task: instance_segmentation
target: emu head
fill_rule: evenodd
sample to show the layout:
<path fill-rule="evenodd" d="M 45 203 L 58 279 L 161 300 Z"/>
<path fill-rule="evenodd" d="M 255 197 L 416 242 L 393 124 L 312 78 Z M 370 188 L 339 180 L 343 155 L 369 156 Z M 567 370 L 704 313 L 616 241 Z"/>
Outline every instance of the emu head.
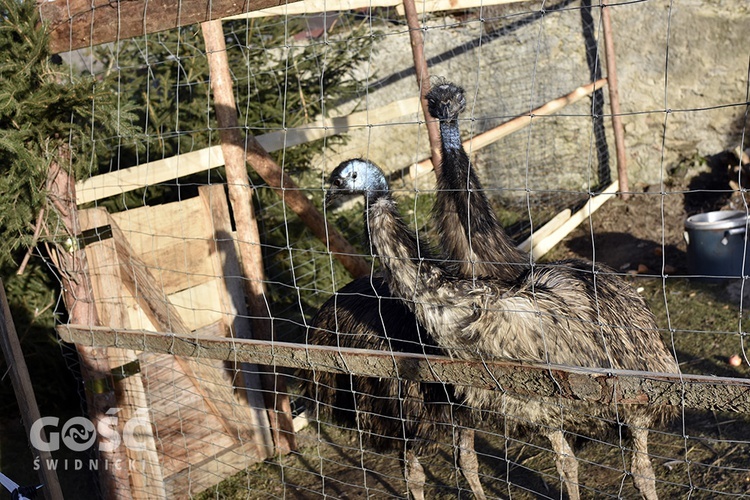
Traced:
<path fill-rule="evenodd" d="M 458 119 L 459 114 L 465 110 L 466 104 L 464 89 L 459 86 L 443 80 L 440 80 L 435 82 L 431 89 L 426 96 L 429 112 L 432 117 L 442 121 L 450 122 Z"/>
<path fill-rule="evenodd" d="M 363 159 L 351 159 L 343 162 L 334 169 L 329 178 L 330 186 L 326 194 L 326 205 L 330 205 L 334 201 L 345 196 L 363 194 L 368 202 L 389 194 L 389 187 L 383 172 L 376 164 Z"/>

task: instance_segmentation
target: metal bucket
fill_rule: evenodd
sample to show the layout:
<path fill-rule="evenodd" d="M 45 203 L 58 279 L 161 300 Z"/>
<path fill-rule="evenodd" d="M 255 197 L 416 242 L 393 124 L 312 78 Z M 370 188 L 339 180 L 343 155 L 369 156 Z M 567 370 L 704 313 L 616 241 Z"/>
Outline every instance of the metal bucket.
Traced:
<path fill-rule="evenodd" d="M 708 281 L 718 281 L 722 278 L 737 278 L 750 273 L 750 254 L 746 238 L 748 215 L 745 211 L 715 211 L 691 216 L 685 222 L 685 237 L 688 247 L 687 255 L 689 274 Z M 743 258 L 745 265 L 743 273 Z"/>

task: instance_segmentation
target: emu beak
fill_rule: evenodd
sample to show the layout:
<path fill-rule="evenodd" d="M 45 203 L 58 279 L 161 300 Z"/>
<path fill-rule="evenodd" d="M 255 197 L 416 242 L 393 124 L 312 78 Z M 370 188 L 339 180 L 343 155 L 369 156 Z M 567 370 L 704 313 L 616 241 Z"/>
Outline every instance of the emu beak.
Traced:
<path fill-rule="evenodd" d="M 335 202 L 339 195 L 338 191 L 337 189 L 333 187 L 329 187 L 326 192 L 325 197 L 325 202 L 324 200 L 325 207 L 329 207 Z"/>

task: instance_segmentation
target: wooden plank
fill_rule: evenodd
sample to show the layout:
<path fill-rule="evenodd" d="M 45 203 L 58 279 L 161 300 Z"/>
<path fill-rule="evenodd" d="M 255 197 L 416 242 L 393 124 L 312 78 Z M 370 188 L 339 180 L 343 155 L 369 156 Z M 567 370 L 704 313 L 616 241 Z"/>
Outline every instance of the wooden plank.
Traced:
<path fill-rule="evenodd" d="M 132 250 L 124 235 L 114 220 L 109 218 L 118 254 L 121 276 L 123 281 L 155 328 L 167 332 L 175 332 L 188 336 L 192 335 L 190 329 L 186 326 L 179 313 L 155 284 L 155 279 L 145 264 Z M 238 440 L 247 440 L 255 442 L 255 434 L 259 431 L 250 424 L 254 421 L 251 408 L 237 402 L 232 386 L 225 380 L 221 371 L 214 366 L 183 358 L 178 358 L 179 363 L 198 391 L 204 398 L 211 410 L 221 421 L 229 435 Z"/>
<path fill-rule="evenodd" d="M 130 469 L 131 492 L 134 499 L 167 498 L 162 471 L 153 432 L 153 425 L 150 418 L 149 404 L 140 373 L 135 373 L 116 382 L 116 389 L 120 411 L 117 416 L 120 427 L 120 435 L 124 435 L 123 429 L 124 423 L 136 418 L 143 424 L 138 426 L 138 447 L 125 446 L 127 458 L 140 465 Z M 121 291 L 123 286 L 119 276 L 116 251 L 113 240 L 103 240 L 86 245 L 85 250 L 90 267 L 90 277 L 92 284 L 97 312 L 101 322 L 112 327 L 131 328 L 125 308 Z M 99 210 L 83 210 L 78 213 L 82 231 L 106 225 L 108 221 L 106 212 Z M 138 360 L 136 351 L 116 348 L 109 348 L 110 365 L 114 369 Z"/>
<path fill-rule="evenodd" d="M 237 441 L 224 431 L 224 425 L 221 418 L 213 413 L 213 409 L 185 372 L 180 363 L 175 356 L 143 352 L 140 356 L 142 372 L 153 418 L 165 483 L 170 476 L 204 459 L 206 455 L 216 453 L 224 448 L 234 446 Z M 222 369 L 222 361 L 204 360 L 205 364 L 216 369 Z"/>
<path fill-rule="evenodd" d="M 337 12 L 351 10 L 390 7 L 396 7 L 398 14 L 404 16 L 405 12 L 401 0 L 304 0 L 284 5 L 262 9 L 227 17 L 225 20 L 231 20 L 277 16 L 286 16 L 310 14 L 326 12 Z M 512 3 L 517 3 L 524 0 L 420 0 L 416 5 L 416 13 L 421 14 L 439 11 L 462 10 Z"/>
<path fill-rule="evenodd" d="M 535 244 L 532 250 L 532 256 L 534 260 L 539 259 L 571 232 L 582 222 L 597 210 L 618 191 L 618 181 L 615 181 L 603 191 L 597 195 L 590 198 L 585 205 L 568 219 L 558 228 L 542 240 Z"/>
<path fill-rule="evenodd" d="M 588 401 L 603 404 L 634 404 L 667 405 L 705 410 L 750 413 L 750 379 L 593 368 L 578 368 L 549 364 L 522 363 L 509 361 L 463 361 L 440 356 L 366 350 L 276 342 L 272 344 L 258 340 L 236 339 L 231 341 L 199 336 L 187 337 L 156 332 L 115 330 L 107 328 L 72 325 L 57 326 L 58 334 L 65 340 L 92 346 L 116 345 L 129 348 L 201 358 L 246 360 L 296 368 L 376 377 L 401 378 L 498 390 L 526 396 L 551 397 Z"/>
<path fill-rule="evenodd" d="M 496 5 L 513 3 L 517 3 L 525 0 L 421 0 L 417 3 L 417 14 L 442 11 L 461 10 L 484 7 L 492 5 Z M 406 15 L 402 6 L 397 6 L 397 13 L 400 15 Z"/>
<path fill-rule="evenodd" d="M 129 192 L 138 189 L 223 166 L 224 158 L 220 145 L 206 148 L 116 171 L 95 176 L 78 182 L 76 186 L 77 200 L 78 205 Z M 356 128 L 383 124 L 400 117 L 417 112 L 419 108 L 419 101 L 416 97 L 396 101 L 377 109 L 361 111 L 344 116 L 331 118 L 320 118 L 310 124 L 295 128 L 267 133 L 256 137 L 260 145 L 268 152 L 273 152 L 345 132 L 351 129 Z"/>
<path fill-rule="evenodd" d="M 532 234 L 516 247 L 523 252 L 528 252 L 532 249 L 534 245 L 538 243 L 558 229 L 561 225 L 571 217 L 572 211 L 569 209 L 564 209 L 556 215 L 540 228 L 538 230 L 534 230 Z"/>
<path fill-rule="evenodd" d="M 565 95 L 548 102 L 526 114 L 520 115 L 489 130 L 464 141 L 463 146 L 469 154 L 492 144 L 504 137 L 522 129 L 531 124 L 532 120 L 539 116 L 547 116 L 553 114 L 567 106 L 577 102 L 606 85 L 608 79 L 604 78 L 592 83 L 578 88 Z M 418 176 L 430 171 L 432 166 L 429 157 L 422 160 L 415 165 L 410 167 L 413 176 Z"/>
<path fill-rule="evenodd" d="M 343 116 L 328 118 L 319 118 L 310 124 L 286 130 L 272 132 L 257 136 L 257 140 L 268 152 L 272 152 L 343 133 L 355 128 L 367 127 L 381 125 L 400 117 L 418 112 L 420 100 L 416 97 L 398 100 L 375 109 L 356 112 Z"/>
<path fill-rule="evenodd" d="M 142 259 L 156 279 L 156 284 L 165 294 L 169 295 L 212 280 L 216 278 L 212 262 L 207 258 L 212 250 L 212 232 L 209 219 L 205 217 L 205 209 L 202 202 L 197 197 L 177 203 L 171 203 L 152 207 L 146 206 L 117 213 L 110 215 L 122 230 L 136 255 Z"/>
<path fill-rule="evenodd" d="M 352 10 L 385 7 L 392 7 L 400 5 L 402 0 L 304 0 L 293 3 L 261 9 L 228 17 L 223 20 L 236 20 L 277 16 L 289 16 L 320 13 L 325 12 L 338 12 Z"/>
<path fill-rule="evenodd" d="M 208 457 L 202 462 L 193 464 L 188 468 L 167 478 L 167 487 L 171 498 L 191 498 L 196 494 L 212 486 L 221 480 L 244 470 L 249 463 L 262 461 L 264 457 L 257 455 L 257 449 L 250 444 L 239 444 Z"/>
<path fill-rule="evenodd" d="M 231 222 L 226 196 L 222 185 L 199 187 L 199 198 L 203 203 L 206 214 L 205 218 L 211 222 L 213 227 L 212 236 L 213 251 L 209 253 L 216 269 L 215 274 L 222 277 L 219 281 L 220 291 L 214 295 L 218 300 L 219 310 L 229 336 L 239 338 L 253 338 L 252 326 L 247 306 L 243 283 L 245 279 L 241 272 L 238 253 Z M 257 365 L 250 363 L 244 363 L 239 366 L 245 398 L 250 406 L 256 410 L 257 419 L 253 424 L 262 429 L 273 429 L 268 416 L 260 409 L 267 408 L 269 413 L 275 411 L 276 406 L 268 407 L 264 405 L 263 393 L 259 392 L 262 386 Z M 273 456 L 273 442 L 270 433 L 259 435 L 259 445 L 266 447 L 266 455 Z M 260 437 L 266 438 L 260 443 Z M 208 325 L 204 322 L 201 326 Z"/>
<path fill-rule="evenodd" d="M 41 417 L 40 413 L 24 356 L 11 314 L 2 279 L 0 279 L 0 346 L 9 372 L 11 381 L 27 436 L 31 436 L 31 428 Z M 42 491 L 46 500 L 63 500 L 62 490 L 55 469 L 42 466 L 38 468 L 38 475 L 40 482 L 44 487 Z M 33 453 L 41 459 L 41 463 L 49 463 L 52 457 L 51 452 L 32 448 Z"/>
<path fill-rule="evenodd" d="M 95 176 L 78 182 L 76 186 L 77 197 L 76 202 L 80 205 L 109 197 L 126 193 L 143 187 L 155 185 L 164 182 L 219 167 L 225 165 L 220 146 L 210 147 L 146 163 L 133 167 Z"/>
<path fill-rule="evenodd" d="M 75 180 L 66 167 L 70 162 L 70 150 L 63 144 L 58 150 L 56 158 L 50 163 L 47 181 L 47 199 L 59 216 L 54 227 L 47 227 L 53 240 L 60 243 L 47 246 L 50 257 L 58 271 L 61 281 L 62 297 L 69 314 L 68 321 L 78 324 L 100 325 L 95 306 L 92 285 L 88 275 L 88 263 L 85 252 L 78 248 L 66 248 L 62 241 L 73 241 L 81 233 L 77 207 L 75 203 Z M 111 369 L 107 349 L 76 345 L 86 394 L 88 417 L 97 429 L 109 426 L 111 416 L 106 413 L 117 406 L 115 393 L 107 382 L 111 379 Z M 113 466 L 128 462 L 124 447 L 97 446 L 98 456 L 102 465 L 99 469 L 101 494 L 105 499 L 132 499 L 127 468 Z M 106 443 L 101 434 L 96 435 L 100 445 Z"/>
<path fill-rule="evenodd" d="M 290 3 L 297 0 L 182 0 L 178 2 L 171 0 L 57 0 L 51 1 L 37 0 L 42 23 L 47 23 L 50 40 L 50 49 L 52 53 L 58 53 L 139 36 L 247 12 Z"/>

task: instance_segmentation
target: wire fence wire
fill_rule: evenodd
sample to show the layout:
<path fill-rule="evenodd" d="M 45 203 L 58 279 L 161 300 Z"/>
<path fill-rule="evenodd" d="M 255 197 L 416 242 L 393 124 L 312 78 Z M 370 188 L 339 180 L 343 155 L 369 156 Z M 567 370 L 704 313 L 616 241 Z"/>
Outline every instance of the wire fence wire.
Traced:
<path fill-rule="evenodd" d="M 365 381 L 355 373 L 324 377 L 317 371 L 295 371 L 281 366 L 182 358 L 145 352 L 139 354 L 141 387 L 148 404 L 147 422 L 167 496 L 210 498 L 403 498 L 410 493 L 404 474 L 408 450 L 420 449 L 426 498 L 452 498 L 471 495 L 460 458 L 462 431 L 475 428 L 479 478 L 489 498 L 561 498 L 568 491 L 559 474 L 554 450 L 527 414 L 502 413 L 485 408 L 471 414 L 449 386 L 398 378 Z M 683 35 L 701 47 L 721 43 L 686 29 L 686 20 L 715 8 L 650 1 L 612 5 L 620 56 L 621 84 L 631 149 L 632 201 L 611 200 L 552 252 L 552 258 L 583 257 L 608 265 L 643 297 L 655 313 L 663 340 L 686 374 L 748 378 L 744 272 L 708 283 L 685 276 L 709 274 L 689 268 L 683 233 L 684 218 L 699 211 L 735 208 L 747 214 L 743 168 L 748 106 L 748 70 L 729 71 L 737 59 L 723 52 L 715 67 L 695 66 L 694 73 L 721 71 L 739 81 L 718 102 L 695 90 L 694 100 L 685 98 Z M 380 276 L 366 240 L 361 203 L 330 210 L 322 205 L 328 172 L 344 158 L 368 157 L 389 172 L 401 213 L 412 230 L 436 240 L 430 212 L 435 196 L 434 175 L 412 168 L 430 152 L 417 99 L 402 115 L 383 119 L 375 112 L 397 100 L 419 97 L 407 26 L 395 7 L 225 21 L 224 30 L 241 132 L 259 137 L 314 124 L 316 119 L 369 111 L 365 123 L 349 128 L 345 136 L 328 136 L 271 152 L 274 160 L 298 187 L 372 266 L 374 284 Z M 245 304 L 247 278 L 240 275 L 237 235 L 223 165 L 208 165 L 178 179 L 139 186 L 79 208 L 106 208 L 131 247 L 128 261 L 91 268 L 91 275 L 119 272 L 122 288 L 97 290 L 96 303 L 121 305 L 128 329 L 249 338 L 260 320 Z M 527 2 L 421 15 L 424 50 L 431 74 L 462 85 L 469 105 L 459 121 L 464 139 L 474 136 L 603 77 L 601 5 L 565 0 L 555 3 Z M 533 116 L 529 126 L 469 155 L 494 208 L 517 243 L 564 209 L 576 210 L 613 181 L 615 164 L 608 93 L 598 91 L 550 116 Z M 68 55 L 76 70 L 117 76 L 124 106 L 134 106 L 142 135 L 104 139 L 110 161 L 91 167 L 91 178 L 220 144 L 207 60 L 198 25 Z M 353 279 L 286 202 L 259 174 L 248 168 L 263 260 L 263 304 L 275 341 L 306 343 L 315 311 Z M 710 498 L 750 496 L 748 414 L 694 410 L 678 405 L 676 418 L 650 430 L 649 452 L 661 498 Z M 574 447 L 582 497 L 637 497 L 631 478 L 631 442 L 621 412 L 606 418 L 560 397 L 529 401 L 561 414 L 558 427 Z M 298 453 L 273 456 L 274 419 L 285 413 L 284 396 L 291 402 Z M 417 336 L 416 344 L 395 337 L 371 348 L 428 354 L 441 353 L 430 338 Z M 719 124 L 689 146 L 679 129 L 691 120 Z M 333 348 L 358 345 L 360 332 L 340 328 L 328 338 Z M 383 298 L 369 315 L 392 315 L 393 299 Z M 645 29 L 661 45 L 635 50 Z M 593 421 L 591 427 L 566 427 L 564 421 Z M 139 278 L 151 283 L 153 291 L 143 290 Z M 313 133 L 331 125 L 314 125 Z"/>

